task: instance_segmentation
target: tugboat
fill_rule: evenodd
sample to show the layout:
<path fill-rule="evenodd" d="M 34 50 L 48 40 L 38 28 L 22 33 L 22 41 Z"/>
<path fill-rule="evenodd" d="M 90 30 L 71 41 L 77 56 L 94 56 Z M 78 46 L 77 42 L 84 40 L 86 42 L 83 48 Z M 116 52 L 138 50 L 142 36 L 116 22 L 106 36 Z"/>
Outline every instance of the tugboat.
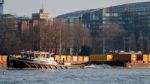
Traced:
<path fill-rule="evenodd" d="M 63 69 L 78 68 L 84 68 L 84 65 L 65 65 L 57 63 L 54 59 L 55 55 L 54 57 L 54 53 L 45 52 L 37 51 L 23 51 L 25 52 L 21 52 L 21 56 L 17 57 L 10 56 L 10 64 L 11 68 L 20 69 Z"/>

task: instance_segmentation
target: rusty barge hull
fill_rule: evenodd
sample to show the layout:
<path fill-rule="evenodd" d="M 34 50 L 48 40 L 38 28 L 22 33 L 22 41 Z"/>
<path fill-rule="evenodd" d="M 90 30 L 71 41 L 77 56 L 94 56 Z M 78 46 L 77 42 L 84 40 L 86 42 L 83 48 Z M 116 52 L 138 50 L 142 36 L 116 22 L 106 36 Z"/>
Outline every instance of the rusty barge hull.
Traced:
<path fill-rule="evenodd" d="M 150 63 L 126 63 L 126 67 L 129 68 L 150 68 Z"/>
<path fill-rule="evenodd" d="M 46 64 L 36 63 L 29 61 L 20 60 L 16 59 L 12 59 L 14 60 L 11 60 L 11 67 L 7 68 L 10 69 L 30 69 L 28 70 L 33 69 L 77 69 L 84 68 L 84 65 L 54 65 Z"/>

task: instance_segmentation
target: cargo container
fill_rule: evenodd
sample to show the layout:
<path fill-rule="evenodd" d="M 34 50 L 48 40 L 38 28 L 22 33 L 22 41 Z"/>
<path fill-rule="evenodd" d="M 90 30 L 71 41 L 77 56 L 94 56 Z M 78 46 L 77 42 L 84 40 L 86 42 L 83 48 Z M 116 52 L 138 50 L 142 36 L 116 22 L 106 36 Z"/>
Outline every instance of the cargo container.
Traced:
<path fill-rule="evenodd" d="M 84 62 L 84 56 L 78 56 L 77 62 L 80 64 Z"/>
<path fill-rule="evenodd" d="M 113 60 L 113 56 L 111 55 L 107 55 L 107 61 L 112 61 Z"/>
<path fill-rule="evenodd" d="M 65 61 L 64 62 L 67 60 L 67 56 L 65 55 L 61 55 L 61 61 Z"/>
<path fill-rule="evenodd" d="M 112 55 L 93 55 L 89 57 L 89 61 L 94 62 L 103 62 L 112 61 Z"/>
<path fill-rule="evenodd" d="M 55 55 L 55 60 L 57 60 L 57 62 L 64 62 L 62 61 L 67 62 L 69 62 L 74 64 L 78 63 L 79 64 L 84 63 L 89 61 L 89 56 L 73 56 L 67 55 L 69 56 L 63 55 L 59 56 L 61 55 Z"/>
<path fill-rule="evenodd" d="M 67 56 L 65 55 L 55 55 L 55 60 L 58 62 L 63 62 L 64 60 L 64 63 L 67 59 Z"/>
<path fill-rule="evenodd" d="M 7 57 L 9 56 L 5 55 L 0 55 L 0 67 L 7 67 Z"/>
<path fill-rule="evenodd" d="M 61 56 L 59 55 L 55 55 L 55 60 L 58 62 L 62 61 L 61 60 Z"/>
<path fill-rule="evenodd" d="M 141 54 L 137 54 L 137 61 L 143 61 L 143 55 Z"/>
<path fill-rule="evenodd" d="M 89 56 L 84 56 L 84 63 L 89 62 Z"/>
<path fill-rule="evenodd" d="M 136 63 L 137 61 L 137 55 L 135 54 L 131 54 L 131 61 L 132 63 Z"/>
<path fill-rule="evenodd" d="M 115 61 L 119 61 L 119 54 L 113 54 L 113 59 L 111 60 Z"/>
<path fill-rule="evenodd" d="M 68 62 L 72 62 L 73 58 L 73 56 L 67 56 L 66 61 Z"/>
<path fill-rule="evenodd" d="M 144 63 L 148 63 L 149 57 L 149 55 L 145 54 L 144 53 L 143 58 Z"/>
<path fill-rule="evenodd" d="M 5 56 L 3 55 L 1 60 L 5 62 L 7 61 L 7 56 Z"/>
<path fill-rule="evenodd" d="M 77 63 L 78 57 L 77 56 L 73 56 L 73 61 L 71 62 L 76 63 Z"/>
<path fill-rule="evenodd" d="M 132 55 L 130 54 L 113 54 L 113 61 L 116 62 L 116 61 L 123 62 L 131 62 L 132 61 Z M 133 59 L 134 61 L 135 59 L 136 58 Z M 134 56 L 133 55 L 133 57 L 134 57 Z"/>

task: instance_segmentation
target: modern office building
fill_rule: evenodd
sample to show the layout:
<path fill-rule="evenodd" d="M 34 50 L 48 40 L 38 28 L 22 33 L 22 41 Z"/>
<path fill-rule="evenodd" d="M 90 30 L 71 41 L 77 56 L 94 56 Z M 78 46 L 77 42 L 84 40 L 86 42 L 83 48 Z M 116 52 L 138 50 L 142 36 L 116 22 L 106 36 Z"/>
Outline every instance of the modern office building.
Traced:
<path fill-rule="evenodd" d="M 120 25 L 124 28 L 130 31 L 135 31 L 133 30 L 140 31 L 145 31 L 150 30 L 149 28 L 150 26 L 150 2 L 140 2 L 136 3 L 132 3 L 116 6 L 105 8 L 99 9 L 95 9 L 80 11 L 70 13 L 62 15 L 61 15 L 57 17 L 56 18 L 64 22 L 68 22 L 70 23 L 78 21 L 82 22 L 88 28 L 92 31 L 103 28 L 103 25 L 112 23 L 116 23 Z"/>
<path fill-rule="evenodd" d="M 90 30 L 91 34 L 91 35 L 95 37 L 99 32 L 102 29 L 106 27 L 108 27 L 114 24 L 120 25 L 118 26 L 122 28 L 127 32 L 125 40 L 126 38 L 128 42 L 128 49 L 131 50 L 141 50 L 146 52 L 150 52 L 149 48 L 150 41 L 149 43 L 150 37 L 150 1 L 147 2 L 142 2 L 132 3 L 115 6 L 104 8 L 87 10 L 74 12 L 62 15 L 61 15 L 57 17 L 56 18 L 64 22 L 73 23 L 74 23 L 77 21 L 81 22 L 82 23 Z M 127 45 L 126 39 L 124 42 L 124 45 Z M 133 42 L 133 37 L 136 40 L 134 41 Z M 149 47 L 146 47 L 147 45 Z M 143 47 L 144 45 L 145 47 Z"/>

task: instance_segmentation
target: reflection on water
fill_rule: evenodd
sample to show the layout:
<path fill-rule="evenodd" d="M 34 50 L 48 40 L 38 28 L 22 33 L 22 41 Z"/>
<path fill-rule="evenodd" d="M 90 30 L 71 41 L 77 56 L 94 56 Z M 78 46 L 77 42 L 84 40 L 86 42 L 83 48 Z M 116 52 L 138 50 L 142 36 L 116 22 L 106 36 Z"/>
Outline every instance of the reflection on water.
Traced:
<path fill-rule="evenodd" d="M 83 69 L 79 69 L 61 70 L 29 70 L 31 71 L 25 70 L 6 70 L 0 69 L 0 84 L 150 84 L 150 69 L 129 69 L 116 67 L 112 67 L 104 65 L 100 65 L 102 66 L 96 66 L 92 68 Z M 3 71 L 5 71 L 5 74 L 3 74 Z"/>

